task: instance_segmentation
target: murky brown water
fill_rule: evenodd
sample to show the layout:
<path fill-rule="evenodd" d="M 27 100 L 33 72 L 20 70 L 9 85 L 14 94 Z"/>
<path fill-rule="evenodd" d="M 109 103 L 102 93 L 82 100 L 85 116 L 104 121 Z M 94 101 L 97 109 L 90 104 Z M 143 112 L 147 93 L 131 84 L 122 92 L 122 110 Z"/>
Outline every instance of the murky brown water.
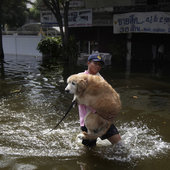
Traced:
<path fill-rule="evenodd" d="M 83 71 L 85 67 L 64 68 L 60 65 L 56 66 L 43 67 L 41 64 L 41 58 L 18 56 L 5 56 L 4 70 L 1 69 L 0 90 L 0 169 L 37 169 L 44 170 L 48 169 L 67 170 L 101 170 L 105 169 L 109 170 L 114 169 L 121 170 L 125 169 L 148 170 L 152 169 L 157 170 L 161 169 L 166 170 L 170 169 L 170 83 L 167 77 L 157 77 L 150 74 L 140 74 L 134 73 L 127 76 L 125 73 L 118 71 L 114 68 L 105 68 L 102 72 L 103 78 L 104 76 L 120 94 L 123 106 L 123 108 L 115 124 L 119 130 L 124 142 L 124 147 L 112 146 L 106 141 L 98 141 L 97 147 L 93 149 L 88 149 L 81 145 L 81 141 L 76 137 L 80 132 L 77 108 L 72 109 L 66 118 L 56 130 L 49 132 L 62 117 L 68 108 L 72 100 L 72 96 L 64 93 L 64 89 L 66 85 L 65 79 L 71 74 Z M 2 78 L 2 71 L 4 75 Z"/>

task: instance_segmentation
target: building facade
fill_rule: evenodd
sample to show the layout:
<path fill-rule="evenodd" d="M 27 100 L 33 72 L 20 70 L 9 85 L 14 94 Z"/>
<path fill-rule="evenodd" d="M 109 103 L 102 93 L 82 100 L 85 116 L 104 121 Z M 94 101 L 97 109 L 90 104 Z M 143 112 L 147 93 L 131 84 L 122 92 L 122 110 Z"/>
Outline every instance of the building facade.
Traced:
<path fill-rule="evenodd" d="M 137 61 L 142 62 L 161 62 L 155 60 L 160 60 L 159 55 L 159 47 L 163 45 L 163 58 L 160 59 L 166 61 L 170 62 L 170 52 L 169 48 L 170 42 L 170 0 L 71 0 L 70 5 L 69 20 L 70 34 L 74 35 L 80 44 L 80 52 L 89 53 L 93 50 L 97 50 L 103 52 L 108 52 L 112 54 L 113 60 L 122 62 L 127 65 L 127 60 L 130 60 L 132 63 Z M 49 13 L 49 16 L 44 15 L 44 18 L 48 20 L 49 17 L 54 18 Z M 53 20 L 52 24 L 57 24 L 57 22 Z M 42 18 L 42 23 L 45 23 L 43 19 Z"/>

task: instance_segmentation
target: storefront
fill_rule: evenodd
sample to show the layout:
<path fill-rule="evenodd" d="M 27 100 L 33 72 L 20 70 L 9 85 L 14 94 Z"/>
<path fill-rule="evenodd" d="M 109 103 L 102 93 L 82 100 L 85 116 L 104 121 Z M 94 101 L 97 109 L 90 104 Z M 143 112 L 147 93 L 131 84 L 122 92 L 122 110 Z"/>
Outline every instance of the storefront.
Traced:
<path fill-rule="evenodd" d="M 114 31 L 113 29 L 114 34 L 126 34 L 128 38 L 127 39 L 127 46 L 128 50 L 127 57 L 128 62 L 130 62 L 131 68 L 133 71 L 133 63 L 138 64 L 139 64 L 139 67 L 134 67 L 139 69 L 144 66 L 142 63 L 145 63 L 146 71 L 154 64 L 156 68 L 161 68 L 169 62 L 170 62 L 170 52 L 169 48 L 170 42 L 170 13 L 168 12 L 134 12 L 132 13 L 116 14 L 113 19 Z"/>

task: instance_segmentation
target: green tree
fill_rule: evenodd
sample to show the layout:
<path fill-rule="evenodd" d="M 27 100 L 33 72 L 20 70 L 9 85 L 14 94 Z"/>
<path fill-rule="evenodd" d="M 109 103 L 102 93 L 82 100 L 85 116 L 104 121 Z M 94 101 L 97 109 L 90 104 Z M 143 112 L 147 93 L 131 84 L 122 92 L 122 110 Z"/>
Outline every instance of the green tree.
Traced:
<path fill-rule="evenodd" d="M 60 29 L 61 39 L 62 43 L 60 52 L 61 52 L 60 56 L 62 56 L 62 60 L 63 60 L 71 64 L 76 62 L 76 60 L 78 56 L 78 48 L 75 38 L 70 35 L 69 34 L 68 20 L 68 16 L 70 0 L 36 0 L 35 5 L 37 9 L 42 10 L 47 10 L 47 9 L 51 11 L 55 17 L 58 23 L 58 25 Z M 48 48 L 47 49 L 48 51 Z"/>
<path fill-rule="evenodd" d="M 68 0 L 42 0 L 47 8 L 50 10 L 51 10 L 55 17 L 58 23 L 60 30 L 62 42 L 63 46 L 67 48 L 69 39 L 68 28 L 68 17 L 69 5 L 70 1 Z M 63 11 L 63 18 L 61 12 L 61 11 Z M 65 31 L 63 30 L 65 29 Z M 64 26 L 64 29 L 63 28 Z"/>
<path fill-rule="evenodd" d="M 0 3 L 0 60 L 2 61 L 4 59 L 4 55 L 2 41 L 2 29 L 5 24 L 8 24 L 9 27 L 18 27 L 24 24 L 26 19 L 27 13 L 27 9 L 26 4 L 29 3 L 33 3 L 28 0 L 1 0 Z"/>
<path fill-rule="evenodd" d="M 29 10 L 29 19 L 32 19 L 38 22 L 40 21 L 40 14 L 39 5 L 41 4 L 42 0 L 37 0 L 33 3 L 35 4 L 32 4 L 32 6 Z"/>

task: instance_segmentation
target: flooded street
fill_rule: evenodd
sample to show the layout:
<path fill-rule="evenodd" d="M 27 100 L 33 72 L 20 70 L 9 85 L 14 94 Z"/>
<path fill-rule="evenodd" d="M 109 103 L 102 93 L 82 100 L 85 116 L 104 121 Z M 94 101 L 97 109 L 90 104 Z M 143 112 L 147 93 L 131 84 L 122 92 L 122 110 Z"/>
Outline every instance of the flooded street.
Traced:
<path fill-rule="evenodd" d="M 106 141 L 98 140 L 97 147 L 90 149 L 85 148 L 77 136 L 80 132 L 78 113 L 77 107 L 72 109 L 68 115 L 56 130 L 50 131 L 62 117 L 64 115 L 72 101 L 72 96 L 64 92 L 67 77 L 72 74 L 84 71 L 85 67 L 80 67 L 65 68 L 61 65 L 53 66 L 43 66 L 41 57 L 19 56 L 5 56 L 4 68 L 1 68 L 0 87 L 0 169 L 14 169 L 18 170 L 23 169 L 33 170 L 34 169 L 45 170 L 49 169 L 54 170 L 101 170 L 105 169 L 110 170 L 114 169 L 119 170 L 131 169 L 140 170 L 148 170 L 152 169 L 157 170 L 168 170 L 170 167 L 170 77 L 158 77 L 154 75 L 146 73 L 135 73 L 127 74 L 113 67 L 104 68 L 101 73 L 102 75 L 116 90 L 120 94 L 122 103 L 122 110 L 115 123 L 122 137 L 124 146 L 112 146 Z"/>

